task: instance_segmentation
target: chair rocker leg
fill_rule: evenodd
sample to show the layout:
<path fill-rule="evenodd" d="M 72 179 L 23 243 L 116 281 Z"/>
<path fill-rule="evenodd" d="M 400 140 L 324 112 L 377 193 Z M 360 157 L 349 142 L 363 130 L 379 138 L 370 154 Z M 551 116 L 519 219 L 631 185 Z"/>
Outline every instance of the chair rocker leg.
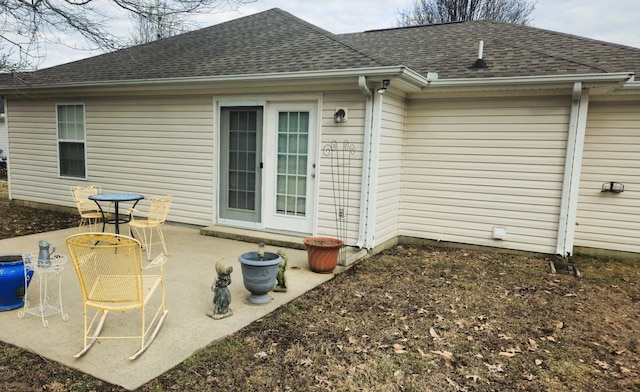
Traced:
<path fill-rule="evenodd" d="M 102 315 L 100 320 L 95 330 L 93 335 L 83 349 L 78 353 L 74 355 L 74 358 L 80 358 L 90 350 L 96 341 L 97 341 L 105 322 L 106 318 L 108 314 L 108 311 L 104 311 Z"/>
<path fill-rule="evenodd" d="M 140 350 L 139 350 L 129 357 L 129 360 L 134 360 L 138 358 L 142 354 L 146 351 L 146 350 L 152 343 L 156 337 L 169 311 L 165 309 L 162 315 L 158 321 L 156 326 L 151 334 Z"/>

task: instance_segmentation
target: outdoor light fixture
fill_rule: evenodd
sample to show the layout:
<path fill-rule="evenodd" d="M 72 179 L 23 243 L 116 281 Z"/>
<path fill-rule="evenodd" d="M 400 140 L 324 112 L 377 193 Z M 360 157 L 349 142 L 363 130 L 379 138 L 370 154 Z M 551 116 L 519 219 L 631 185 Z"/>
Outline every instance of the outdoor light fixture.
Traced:
<path fill-rule="evenodd" d="M 378 93 L 383 94 L 386 90 L 388 87 L 390 83 L 390 80 L 388 79 L 386 79 L 382 81 L 382 84 L 380 89 L 378 89 Z"/>
<path fill-rule="evenodd" d="M 336 108 L 336 110 L 334 114 L 334 122 L 337 123 L 343 123 L 347 121 L 347 119 L 348 109 L 344 108 Z"/>
<path fill-rule="evenodd" d="M 624 192 L 624 186 L 622 183 L 614 182 L 606 182 L 602 184 L 601 192 L 620 193 Z"/>

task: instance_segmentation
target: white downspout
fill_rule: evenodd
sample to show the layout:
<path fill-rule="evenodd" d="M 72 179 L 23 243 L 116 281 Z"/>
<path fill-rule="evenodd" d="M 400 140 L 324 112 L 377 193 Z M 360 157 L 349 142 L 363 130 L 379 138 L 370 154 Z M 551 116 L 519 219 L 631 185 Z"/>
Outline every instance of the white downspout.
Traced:
<path fill-rule="evenodd" d="M 364 246 L 366 231 L 368 204 L 369 186 L 369 169 L 371 145 L 372 120 L 373 100 L 373 96 L 371 90 L 367 87 L 366 76 L 359 76 L 358 81 L 359 88 L 365 96 L 366 100 L 364 124 L 364 138 L 363 147 L 362 170 L 361 186 L 358 233 L 358 239 L 355 247 L 361 248 Z"/>
<path fill-rule="evenodd" d="M 382 122 L 382 114 L 384 90 L 377 94 L 378 99 L 373 100 L 372 121 L 371 141 L 370 172 L 369 190 L 368 193 L 369 197 L 367 215 L 367 224 L 366 247 L 371 250 L 375 245 L 375 238 L 377 198 L 378 173 L 380 154 L 381 126 Z"/>
<path fill-rule="evenodd" d="M 588 90 L 583 90 L 581 81 L 574 84 L 566 151 L 565 168 L 562 191 L 556 253 L 564 257 L 570 255 L 573 251 L 580 179 L 586 129 L 586 121 L 588 110 L 589 97 Z"/>

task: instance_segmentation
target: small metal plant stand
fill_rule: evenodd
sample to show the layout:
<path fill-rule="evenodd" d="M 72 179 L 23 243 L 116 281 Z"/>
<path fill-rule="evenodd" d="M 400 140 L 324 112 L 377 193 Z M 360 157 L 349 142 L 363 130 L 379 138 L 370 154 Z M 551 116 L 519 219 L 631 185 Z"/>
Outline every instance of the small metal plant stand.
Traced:
<path fill-rule="evenodd" d="M 39 303 L 33 307 L 28 295 L 28 290 L 25 290 L 23 309 L 18 312 L 18 317 L 23 319 L 26 314 L 31 314 L 40 317 L 44 327 L 48 327 L 48 321 L 46 317 L 60 313 L 63 321 L 68 321 L 68 314 L 64 312 L 62 304 L 61 287 L 61 276 L 60 274 L 68 260 L 66 256 L 55 254 L 51 256 L 50 263 L 43 263 L 37 260 L 37 255 L 30 253 L 23 253 L 22 256 L 24 262 L 25 276 L 25 287 L 27 287 L 27 280 L 37 275 L 39 280 Z M 49 278 L 57 280 L 57 297 L 52 303 L 49 294 Z M 32 274 L 28 274 L 29 269 L 35 272 Z"/>
<path fill-rule="evenodd" d="M 351 175 L 351 158 L 355 153 L 355 145 L 346 140 L 341 145 L 334 140 L 330 143 L 323 146 L 322 152 L 324 156 L 330 158 L 334 206 L 336 219 L 336 231 L 338 239 L 346 243 L 346 239 L 348 224 L 349 190 L 349 182 Z M 344 264 L 346 257 L 345 248 L 341 247 L 339 254 L 339 263 Z"/>

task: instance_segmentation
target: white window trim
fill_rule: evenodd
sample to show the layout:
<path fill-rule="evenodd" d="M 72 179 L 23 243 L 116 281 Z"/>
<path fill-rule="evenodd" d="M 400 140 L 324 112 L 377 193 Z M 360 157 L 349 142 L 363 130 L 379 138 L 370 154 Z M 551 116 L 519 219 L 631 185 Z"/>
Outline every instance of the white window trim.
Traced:
<path fill-rule="evenodd" d="M 88 179 L 87 150 L 87 144 L 86 107 L 83 102 L 64 102 L 62 103 L 56 103 L 55 109 L 56 123 L 56 160 L 58 168 L 58 174 L 59 178 L 64 178 L 77 180 Z M 59 126 L 58 109 L 62 106 L 82 106 L 83 114 L 84 136 L 82 140 L 67 140 L 58 138 L 60 134 L 58 126 Z M 66 142 L 64 141 L 81 142 L 84 144 L 84 177 L 79 177 L 66 175 L 61 172 L 60 159 L 60 142 Z"/>

